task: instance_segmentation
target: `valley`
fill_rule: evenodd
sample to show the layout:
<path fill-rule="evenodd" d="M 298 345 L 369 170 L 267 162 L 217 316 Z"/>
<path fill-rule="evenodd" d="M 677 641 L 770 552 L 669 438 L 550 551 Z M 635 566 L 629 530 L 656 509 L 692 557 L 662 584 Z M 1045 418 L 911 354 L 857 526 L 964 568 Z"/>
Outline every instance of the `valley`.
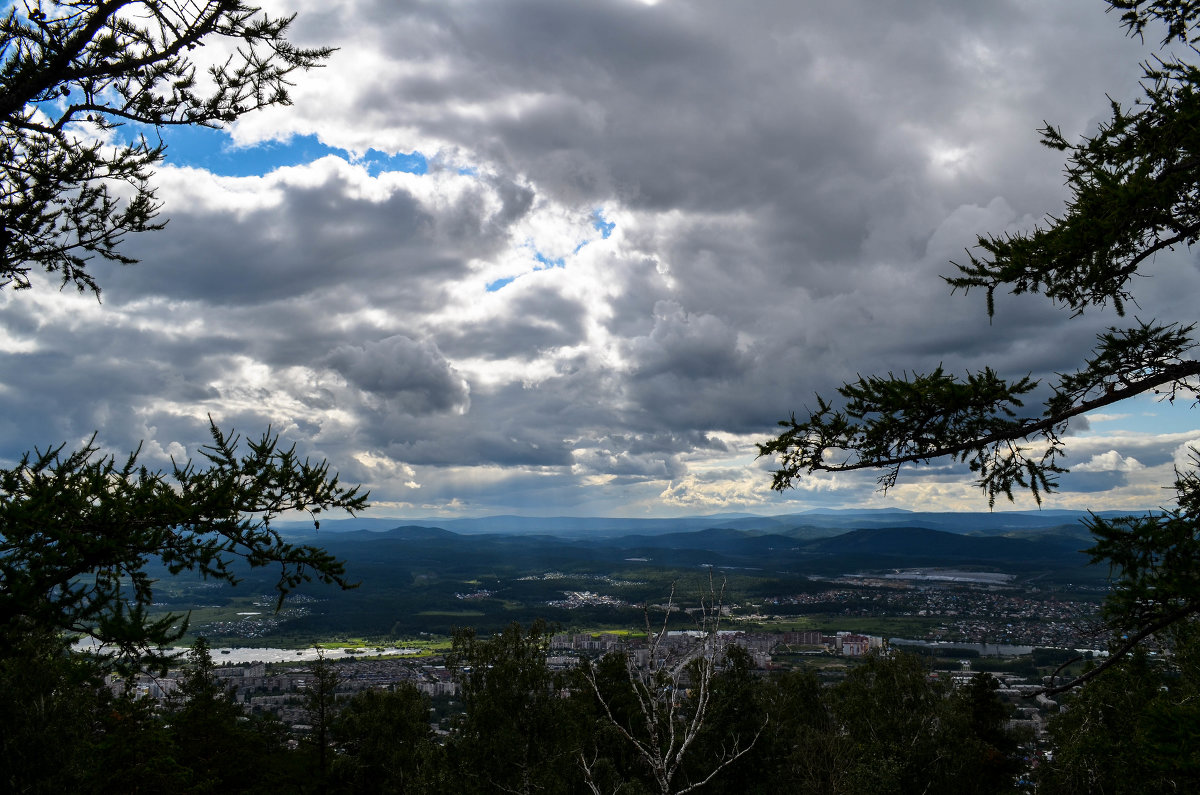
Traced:
<path fill-rule="evenodd" d="M 746 631 L 841 630 L 917 640 L 1089 648 L 1105 647 L 1096 614 L 1107 588 L 1107 571 L 1087 565 L 1089 538 L 1078 517 L 1063 512 L 970 514 L 847 511 L 779 517 L 704 517 L 664 520 L 527 520 L 522 533 L 516 517 L 498 517 L 491 530 L 484 519 L 441 523 L 457 529 L 420 524 L 377 529 L 379 520 L 312 533 L 289 527 L 295 537 L 320 544 L 342 559 L 358 587 L 345 591 L 307 585 L 294 592 L 277 614 L 268 572 L 246 570 L 238 587 L 218 586 L 188 577 L 161 578 L 156 597 L 156 610 L 191 613 L 190 636 L 205 635 L 216 645 L 269 645 L 296 648 L 357 637 L 370 644 L 448 637 L 456 628 L 471 627 L 484 634 L 540 618 L 571 632 L 643 629 L 643 605 L 661 605 L 675 587 L 674 628 L 687 628 L 692 621 L 685 608 L 694 607 L 711 578 L 722 586 L 727 627 Z"/>

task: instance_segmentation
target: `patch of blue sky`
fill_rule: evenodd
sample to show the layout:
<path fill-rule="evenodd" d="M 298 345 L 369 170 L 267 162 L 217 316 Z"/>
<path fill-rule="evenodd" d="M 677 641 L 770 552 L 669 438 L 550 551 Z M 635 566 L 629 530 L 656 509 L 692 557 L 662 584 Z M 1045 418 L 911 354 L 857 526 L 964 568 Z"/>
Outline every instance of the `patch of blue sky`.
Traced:
<path fill-rule="evenodd" d="M 524 246 L 533 252 L 533 257 L 537 264 L 533 267 L 535 272 L 554 268 L 565 269 L 566 265 L 565 257 L 550 258 L 537 249 L 533 241 L 529 239 Z M 607 239 L 615 228 L 615 223 L 609 222 L 605 220 L 602 209 L 598 208 L 592 214 L 592 227 L 600 232 L 602 239 Z M 487 284 L 485 288 L 487 292 L 495 292 L 512 283 L 518 276 L 497 279 Z M 585 239 L 577 244 L 571 253 L 577 253 L 593 240 Z"/>
<path fill-rule="evenodd" d="M 608 239 L 611 235 L 616 226 L 615 222 L 610 222 L 606 220 L 602 208 L 596 208 L 592 214 L 592 227 L 601 233 L 601 239 Z M 586 246 L 593 241 L 590 239 L 585 239 L 578 243 L 572 253 L 577 253 Z"/>
<path fill-rule="evenodd" d="M 323 144 L 314 135 L 294 136 L 287 140 L 266 142 L 249 147 L 235 147 L 230 136 L 223 130 L 199 127 L 170 127 L 161 130 L 160 135 L 166 146 L 165 163 L 176 166 L 201 168 L 218 175 L 235 177 L 263 175 L 279 168 L 309 163 L 331 154 L 365 166 L 373 177 L 390 170 L 424 175 L 428 170 L 427 160 L 421 152 L 402 153 L 391 155 L 372 149 L 356 160 L 348 151 Z M 149 133 L 148 138 L 153 142 L 154 136 Z"/>
<path fill-rule="evenodd" d="M 612 233 L 616 226 L 615 222 L 611 222 L 607 221 L 602 208 L 597 208 L 592 212 L 593 228 L 601 232 L 602 239 L 608 239 Z"/>
<path fill-rule="evenodd" d="M 555 268 L 566 269 L 565 257 L 551 259 L 536 249 L 531 242 L 526 244 L 533 252 L 533 256 L 537 264 L 533 267 L 534 272 Z M 512 283 L 518 276 L 498 278 L 486 285 L 486 292 L 495 292 Z"/>
<path fill-rule="evenodd" d="M 565 259 L 562 257 L 551 259 L 540 252 L 535 251 L 534 258 L 540 265 L 535 266 L 535 270 L 545 270 L 551 268 L 565 268 Z"/>
<path fill-rule="evenodd" d="M 494 281 L 487 284 L 486 287 L 486 292 L 496 292 L 514 281 L 517 277 L 513 276 L 514 277 L 506 277 L 497 279 Z"/>
<path fill-rule="evenodd" d="M 374 176 L 384 172 L 403 172 L 417 174 L 426 174 L 428 170 L 428 163 L 426 157 L 419 152 L 388 154 L 371 148 L 359 162 L 365 165 L 369 173 Z"/>
<path fill-rule="evenodd" d="M 1163 400 L 1157 400 L 1150 396 L 1142 396 L 1132 400 L 1112 405 L 1088 415 L 1091 434 L 1104 434 L 1117 431 L 1141 434 L 1168 434 L 1194 432 L 1200 436 L 1200 408 L 1195 407 L 1195 399 L 1181 394 L 1173 403 Z"/>

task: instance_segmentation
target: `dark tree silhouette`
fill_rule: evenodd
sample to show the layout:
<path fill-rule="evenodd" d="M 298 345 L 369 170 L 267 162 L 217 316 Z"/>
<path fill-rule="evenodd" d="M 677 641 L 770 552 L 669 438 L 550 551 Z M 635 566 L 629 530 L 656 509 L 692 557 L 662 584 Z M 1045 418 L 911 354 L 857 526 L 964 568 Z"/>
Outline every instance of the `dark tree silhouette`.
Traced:
<path fill-rule="evenodd" d="M 840 402 L 817 396 L 817 408 L 804 419 L 785 419 L 779 436 L 760 445 L 760 455 L 778 457 L 773 488 L 786 489 L 798 479 L 818 471 L 880 470 L 879 485 L 885 491 L 895 484 L 902 467 L 949 459 L 967 464 L 991 506 L 999 495 L 1012 499 L 1014 489 L 1027 489 L 1038 499 L 1058 486 L 1065 431 L 1082 414 L 1145 394 L 1194 402 L 1200 392 L 1200 362 L 1196 358 L 1195 323 L 1187 319 L 1172 322 L 1142 321 L 1101 333 L 1094 351 L 1082 353 L 1079 368 L 1045 385 L 1028 375 L 1005 379 L 989 367 L 961 379 L 938 368 L 930 373 L 862 377 L 839 388 Z M 1191 247 L 1200 237 L 1200 67 L 1188 60 L 1197 51 L 1186 45 L 1179 55 L 1156 55 L 1144 65 L 1144 96 L 1130 108 L 1111 102 L 1111 119 L 1094 135 L 1072 144 L 1049 123 L 1042 131 L 1044 145 L 1068 153 L 1066 177 L 1071 196 L 1061 217 L 1052 217 L 1029 233 L 979 237 L 978 247 L 947 281 L 955 291 L 984 290 L 990 316 L 996 291 L 1041 295 L 1077 316 L 1110 304 L 1121 317 L 1133 297 L 1133 280 L 1150 257 L 1179 246 Z M 1116 582 L 1105 612 L 1117 641 L 1109 666 L 1146 638 L 1200 611 L 1200 580 L 1196 576 L 1200 483 L 1193 467 L 1176 474 L 1176 508 L 1113 522 L 1095 516 L 1089 524 L 1098 542 L 1088 550 L 1094 562 L 1110 565 Z M 1167 25 L 1163 43 L 1195 41 L 1200 4 L 1170 0 L 1108 0 L 1132 35 L 1140 36 L 1153 23 Z M 1045 396 L 1040 412 L 1023 408 L 1035 391 Z"/>

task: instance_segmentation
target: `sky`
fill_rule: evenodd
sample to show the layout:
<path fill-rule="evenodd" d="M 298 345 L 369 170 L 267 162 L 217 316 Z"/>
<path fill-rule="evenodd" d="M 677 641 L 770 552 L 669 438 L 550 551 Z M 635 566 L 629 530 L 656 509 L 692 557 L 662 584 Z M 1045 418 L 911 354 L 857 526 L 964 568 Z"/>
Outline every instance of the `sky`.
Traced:
<path fill-rule="evenodd" d="M 831 507 L 986 510 L 986 500 L 960 465 L 904 470 L 896 487 L 881 495 L 871 473 L 813 476 L 783 494 L 770 491 L 772 462 L 756 455 L 778 422 L 861 374 L 995 367 L 1002 375 L 1043 377 L 1076 369 L 1104 327 L 1133 321 L 1098 310 L 1077 318 L 1035 296 L 1001 297 L 989 323 L 982 294 L 952 295 L 942 281 L 979 235 L 1027 230 L 1064 206 L 1063 155 L 1039 145 L 1037 130 L 1048 120 L 1073 141 L 1107 119 L 1108 97 L 1130 102 L 1155 41 L 1129 39 L 1101 0 L 910 0 L 904 3 L 693 0 L 428 0 L 271 0 L 272 13 L 295 13 L 293 43 L 338 47 L 324 68 L 296 76 L 292 105 L 246 115 L 225 130 L 173 131 L 155 180 L 167 228 L 125 240 L 136 266 L 94 263 L 102 300 L 42 280 L 32 291 L 0 291 L 0 460 L 11 465 L 23 451 L 90 437 L 117 455 L 141 446 L 142 462 L 155 468 L 198 456 L 209 422 L 255 437 L 267 428 L 372 493 L 372 518 L 495 515 L 660 516 L 741 511 L 772 514 Z M 1044 507 L 1141 510 L 1170 504 L 1172 472 L 1200 442 L 1200 412 L 1138 399 L 1075 423 L 1067 440 L 1069 474 Z M 1134 286 L 1138 318 L 1193 322 L 1200 285 L 1196 251 L 1158 256 Z M 1021 495 L 1009 508 L 1034 508 Z"/>

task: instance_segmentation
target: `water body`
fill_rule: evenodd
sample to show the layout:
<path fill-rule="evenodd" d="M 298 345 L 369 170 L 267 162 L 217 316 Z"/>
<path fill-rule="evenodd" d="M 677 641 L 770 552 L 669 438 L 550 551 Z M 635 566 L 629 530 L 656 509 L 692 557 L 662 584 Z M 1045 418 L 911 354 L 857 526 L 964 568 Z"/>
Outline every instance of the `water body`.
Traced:
<path fill-rule="evenodd" d="M 979 651 L 981 657 L 999 657 L 1018 656 L 1032 653 L 1034 646 L 945 641 L 932 641 L 914 640 L 899 638 L 889 638 L 889 644 L 900 646 L 917 646 L 934 649 L 963 649 Z M 1072 649 L 1079 654 L 1091 653 L 1097 657 L 1104 657 L 1108 656 L 1108 651 L 1101 649 Z"/>
<path fill-rule="evenodd" d="M 236 664 L 294 662 L 312 661 L 318 658 L 318 652 L 315 648 L 295 649 L 218 647 L 209 649 L 214 663 L 221 664 L 225 663 Z M 421 650 L 414 648 L 392 647 L 383 647 L 381 651 L 376 651 L 374 647 L 360 649 L 357 653 L 349 653 L 343 648 L 322 650 L 327 661 L 347 658 L 368 659 L 385 655 L 417 655 Z M 75 644 L 77 650 L 91 650 L 97 648 L 95 642 L 89 639 Z M 172 651 L 178 653 L 182 661 L 190 647 L 175 647 Z"/>
<path fill-rule="evenodd" d="M 213 661 L 217 663 L 235 663 L 239 664 L 311 661 L 318 658 L 318 651 L 312 648 L 293 650 L 270 648 L 217 648 L 212 650 Z M 323 650 L 325 659 L 332 660 L 349 658 L 360 659 L 368 659 L 385 655 L 414 655 L 419 653 L 419 649 L 411 648 L 389 647 L 379 651 L 369 648 L 351 654 L 342 648 Z M 184 652 L 188 649 L 177 649 Z"/>
<path fill-rule="evenodd" d="M 948 569 L 908 569 L 889 574 L 883 575 L 882 579 L 890 579 L 940 583 L 944 582 L 995 585 L 1007 585 L 1015 579 L 1015 575 L 993 572 L 968 571 Z"/>
<path fill-rule="evenodd" d="M 1032 653 L 1034 646 L 967 642 L 914 640 L 901 638 L 888 638 L 889 644 L 895 646 L 913 646 L 932 649 L 961 649 L 978 651 L 981 657 L 1002 657 L 1026 655 Z"/>

